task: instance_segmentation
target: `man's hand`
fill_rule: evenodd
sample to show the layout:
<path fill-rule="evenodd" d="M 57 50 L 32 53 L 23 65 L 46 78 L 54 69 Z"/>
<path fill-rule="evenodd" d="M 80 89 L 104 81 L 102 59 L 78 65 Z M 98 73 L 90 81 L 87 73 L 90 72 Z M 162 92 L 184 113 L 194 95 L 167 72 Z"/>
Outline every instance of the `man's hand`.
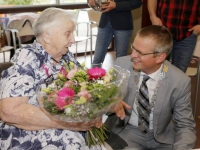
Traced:
<path fill-rule="evenodd" d="M 88 2 L 90 6 L 95 6 L 95 0 L 89 0 Z"/>
<path fill-rule="evenodd" d="M 162 23 L 161 19 L 155 16 L 154 17 L 150 17 L 150 19 L 152 23 L 152 25 L 161 25 L 162 27 Z"/>
<path fill-rule="evenodd" d="M 200 35 L 200 25 L 197 25 L 188 30 L 189 31 L 190 31 L 197 35 L 197 36 Z"/>
<path fill-rule="evenodd" d="M 103 125 L 102 118 L 101 118 L 95 121 L 95 127 L 98 128 L 99 128 Z"/>
<path fill-rule="evenodd" d="M 122 100 L 112 108 L 112 112 L 114 112 L 118 118 L 119 117 L 122 121 L 125 117 L 125 113 L 124 109 L 131 109 L 131 106 L 130 106 L 123 101 Z"/>
<path fill-rule="evenodd" d="M 112 1 L 109 0 L 106 6 L 102 6 L 101 8 L 101 12 L 103 12 L 104 13 L 116 8 L 116 3 Z"/>

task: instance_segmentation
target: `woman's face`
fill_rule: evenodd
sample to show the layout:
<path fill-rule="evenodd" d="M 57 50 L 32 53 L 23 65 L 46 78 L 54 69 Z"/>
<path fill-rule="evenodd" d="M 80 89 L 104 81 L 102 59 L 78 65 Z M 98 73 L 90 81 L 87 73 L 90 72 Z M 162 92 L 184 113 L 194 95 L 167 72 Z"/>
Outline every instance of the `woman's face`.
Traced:
<path fill-rule="evenodd" d="M 54 59 L 59 59 L 65 54 L 68 52 L 68 47 L 70 47 L 75 41 L 73 34 L 73 33 L 75 26 L 73 22 L 71 21 L 67 21 L 65 22 L 59 26 L 55 27 L 53 27 L 50 36 L 50 45 L 49 50 L 50 48 L 50 53 Z"/>

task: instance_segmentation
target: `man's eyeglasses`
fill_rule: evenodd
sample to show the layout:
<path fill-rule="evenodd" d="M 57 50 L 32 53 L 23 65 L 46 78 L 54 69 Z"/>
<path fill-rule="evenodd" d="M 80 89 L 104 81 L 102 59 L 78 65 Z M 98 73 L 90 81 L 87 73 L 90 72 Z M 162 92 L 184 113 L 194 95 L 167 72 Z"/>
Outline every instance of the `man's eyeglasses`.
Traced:
<path fill-rule="evenodd" d="M 132 51 L 135 51 L 137 53 L 138 57 L 141 57 L 147 55 L 161 53 L 159 52 L 146 53 L 143 53 L 134 48 L 132 43 L 130 43 Z"/>

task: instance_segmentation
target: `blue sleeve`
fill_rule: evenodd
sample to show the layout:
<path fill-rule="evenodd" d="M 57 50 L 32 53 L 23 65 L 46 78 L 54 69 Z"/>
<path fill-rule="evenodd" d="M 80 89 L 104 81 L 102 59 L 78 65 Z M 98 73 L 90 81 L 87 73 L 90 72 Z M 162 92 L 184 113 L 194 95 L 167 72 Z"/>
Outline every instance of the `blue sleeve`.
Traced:
<path fill-rule="evenodd" d="M 134 0 L 124 1 L 126 0 L 122 1 L 116 1 L 118 0 L 114 1 L 116 2 L 116 11 L 130 11 L 140 7 L 142 4 L 142 0 Z"/>

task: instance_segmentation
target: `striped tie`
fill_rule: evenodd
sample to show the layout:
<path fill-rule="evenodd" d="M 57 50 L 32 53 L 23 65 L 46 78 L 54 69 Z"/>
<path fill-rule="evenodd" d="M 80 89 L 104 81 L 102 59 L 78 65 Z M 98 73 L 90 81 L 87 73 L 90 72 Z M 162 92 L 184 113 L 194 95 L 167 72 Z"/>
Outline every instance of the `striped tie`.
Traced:
<path fill-rule="evenodd" d="M 149 117 L 150 111 L 147 109 L 149 105 L 149 98 L 148 89 L 146 84 L 147 80 L 151 77 L 145 75 L 143 76 L 143 80 L 142 82 L 139 90 L 138 103 L 138 126 L 139 130 L 143 132 L 143 133 L 147 133 L 149 130 Z"/>

